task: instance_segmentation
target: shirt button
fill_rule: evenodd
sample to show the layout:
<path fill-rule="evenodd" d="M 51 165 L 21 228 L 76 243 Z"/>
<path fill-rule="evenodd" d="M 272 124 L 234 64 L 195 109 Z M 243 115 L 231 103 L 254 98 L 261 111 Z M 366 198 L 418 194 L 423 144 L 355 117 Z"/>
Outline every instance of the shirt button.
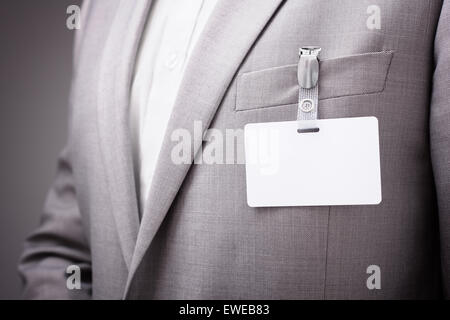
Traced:
<path fill-rule="evenodd" d="M 171 53 L 169 57 L 166 62 L 166 67 L 171 70 L 172 70 L 177 66 L 178 62 L 178 54 L 176 53 Z"/>

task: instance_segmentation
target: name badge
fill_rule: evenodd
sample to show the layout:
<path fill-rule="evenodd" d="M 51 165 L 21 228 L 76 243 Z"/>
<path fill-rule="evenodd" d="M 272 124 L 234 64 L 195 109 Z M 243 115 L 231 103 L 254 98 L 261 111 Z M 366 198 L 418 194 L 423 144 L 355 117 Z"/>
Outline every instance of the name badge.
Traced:
<path fill-rule="evenodd" d="M 357 118 L 323 119 L 314 120 L 316 130 L 309 132 L 300 132 L 302 121 L 259 123 L 246 124 L 245 131 L 246 180 L 247 194 L 247 202 L 250 207 L 314 206 L 361 205 L 374 205 L 382 201 L 381 184 L 378 119 L 374 117 L 361 117 Z"/>

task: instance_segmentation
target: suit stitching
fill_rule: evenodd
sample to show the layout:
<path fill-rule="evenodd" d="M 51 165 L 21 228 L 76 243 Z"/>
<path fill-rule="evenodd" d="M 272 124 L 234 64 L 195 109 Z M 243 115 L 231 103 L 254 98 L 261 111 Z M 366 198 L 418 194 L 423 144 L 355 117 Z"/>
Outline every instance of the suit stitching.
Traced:
<path fill-rule="evenodd" d="M 327 221 L 326 238 L 325 257 L 324 277 L 323 294 L 323 299 L 326 299 L 326 292 L 327 276 L 328 260 L 328 256 L 329 236 L 329 229 L 330 221 L 331 205 L 328 210 Z"/>
<path fill-rule="evenodd" d="M 432 1 L 434 0 L 429 0 L 428 5 L 428 11 L 427 24 L 425 32 L 426 37 L 429 33 L 429 31 L 431 23 L 431 13 Z"/>

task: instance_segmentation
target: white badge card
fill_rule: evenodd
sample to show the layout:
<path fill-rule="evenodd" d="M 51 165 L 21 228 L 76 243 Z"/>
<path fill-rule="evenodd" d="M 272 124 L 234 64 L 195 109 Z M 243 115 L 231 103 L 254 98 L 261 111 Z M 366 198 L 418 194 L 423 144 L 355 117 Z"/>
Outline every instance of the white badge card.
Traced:
<path fill-rule="evenodd" d="M 361 117 L 357 118 L 348 118 L 313 120 L 319 131 L 298 133 L 299 121 L 260 123 L 246 124 L 245 129 L 245 141 L 247 200 L 249 207 L 312 206 L 355 205 L 372 205 L 381 203 L 381 183 L 378 120 L 374 117 Z"/>

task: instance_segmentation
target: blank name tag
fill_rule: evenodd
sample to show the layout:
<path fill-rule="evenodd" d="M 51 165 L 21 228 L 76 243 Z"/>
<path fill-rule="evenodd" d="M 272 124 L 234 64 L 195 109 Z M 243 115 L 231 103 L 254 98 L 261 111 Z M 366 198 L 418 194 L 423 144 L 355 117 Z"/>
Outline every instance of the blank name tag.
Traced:
<path fill-rule="evenodd" d="M 372 205 L 381 203 L 381 186 L 378 121 L 376 117 L 362 117 L 358 118 L 323 119 L 314 121 L 320 131 L 308 133 L 297 133 L 298 121 L 246 124 L 245 129 L 245 146 L 247 193 L 247 202 L 250 207 L 307 206 L 356 205 Z"/>

